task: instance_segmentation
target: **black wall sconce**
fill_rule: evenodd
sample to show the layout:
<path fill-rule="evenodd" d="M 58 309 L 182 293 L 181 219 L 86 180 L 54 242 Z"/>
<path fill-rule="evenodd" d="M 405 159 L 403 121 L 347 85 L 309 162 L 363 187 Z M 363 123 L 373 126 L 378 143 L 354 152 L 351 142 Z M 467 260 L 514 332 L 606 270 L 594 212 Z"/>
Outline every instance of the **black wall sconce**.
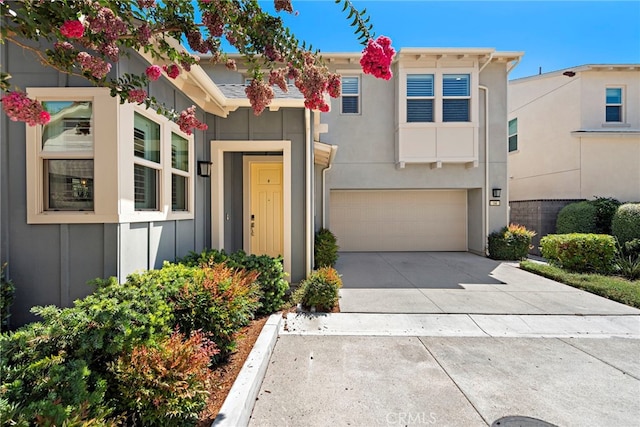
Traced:
<path fill-rule="evenodd" d="M 501 188 L 493 188 L 492 191 L 492 196 L 495 198 L 500 198 L 501 194 Z"/>
<path fill-rule="evenodd" d="M 198 175 L 202 177 L 209 178 L 211 175 L 211 168 L 212 162 L 208 161 L 198 161 L 197 164 L 197 171 Z"/>

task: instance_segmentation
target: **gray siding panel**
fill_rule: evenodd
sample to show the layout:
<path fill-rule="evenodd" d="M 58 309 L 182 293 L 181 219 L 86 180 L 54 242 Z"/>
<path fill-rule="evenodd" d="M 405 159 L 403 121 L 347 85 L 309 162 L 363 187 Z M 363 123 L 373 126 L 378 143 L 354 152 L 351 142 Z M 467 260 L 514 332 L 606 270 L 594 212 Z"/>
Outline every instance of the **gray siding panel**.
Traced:
<path fill-rule="evenodd" d="M 149 268 L 157 269 L 161 268 L 165 260 L 174 261 L 176 257 L 176 222 L 155 222 L 149 224 Z"/>
<path fill-rule="evenodd" d="M 69 305 L 75 300 L 84 297 L 94 289 L 86 283 L 96 278 L 104 278 L 104 261 L 105 247 L 104 243 L 105 228 L 103 224 L 94 224 L 80 225 L 70 224 L 68 225 L 61 225 L 61 230 L 67 228 L 68 238 L 68 247 L 67 262 L 62 264 L 62 268 L 68 269 L 68 284 L 70 301 L 66 304 L 61 305 Z M 66 256 L 63 252 L 62 256 Z"/>
<path fill-rule="evenodd" d="M 137 271 L 149 269 L 149 223 L 125 223 L 119 225 L 120 257 L 120 265 L 119 278 L 121 282 L 125 280 L 127 275 Z"/>
<path fill-rule="evenodd" d="M 172 249 L 173 257 L 171 257 L 167 254 L 166 260 L 170 261 L 174 261 L 176 258 L 185 256 L 189 251 L 200 251 L 204 248 L 196 246 L 196 235 L 201 234 L 196 227 L 196 221 L 192 220 L 183 220 L 175 222 L 175 247 Z"/>

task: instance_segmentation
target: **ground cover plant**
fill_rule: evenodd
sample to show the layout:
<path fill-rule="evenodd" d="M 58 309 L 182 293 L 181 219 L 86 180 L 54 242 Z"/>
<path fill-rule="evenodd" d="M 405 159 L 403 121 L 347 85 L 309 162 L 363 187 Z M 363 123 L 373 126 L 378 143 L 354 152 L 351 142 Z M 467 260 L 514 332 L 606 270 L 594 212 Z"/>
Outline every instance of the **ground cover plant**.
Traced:
<path fill-rule="evenodd" d="M 526 260 L 520 262 L 520 267 L 525 270 L 595 294 L 633 307 L 640 308 L 640 280 L 629 280 L 619 277 L 596 274 L 578 273 L 568 272 L 557 266 Z"/>

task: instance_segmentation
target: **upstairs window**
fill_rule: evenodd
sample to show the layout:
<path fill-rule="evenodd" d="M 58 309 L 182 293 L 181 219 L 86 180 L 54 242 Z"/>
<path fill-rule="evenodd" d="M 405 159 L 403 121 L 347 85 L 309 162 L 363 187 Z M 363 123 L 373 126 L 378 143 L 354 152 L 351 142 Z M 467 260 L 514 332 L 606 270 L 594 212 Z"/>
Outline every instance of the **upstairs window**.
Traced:
<path fill-rule="evenodd" d="M 155 211 L 159 210 L 160 175 L 161 170 L 160 155 L 160 125 L 138 113 L 134 113 L 134 194 L 135 210 L 151 210 Z"/>
<path fill-rule="evenodd" d="M 517 151 L 518 149 L 517 122 L 517 118 L 508 121 L 508 151 L 510 152 Z"/>
<path fill-rule="evenodd" d="M 348 77 L 342 77 L 341 82 L 341 110 L 342 114 L 359 114 L 360 96 L 359 90 L 360 84 L 360 78 L 356 76 L 350 76 Z"/>
<path fill-rule="evenodd" d="M 443 84 L 442 89 L 443 101 L 442 122 L 470 122 L 470 74 L 443 74 Z"/>
<path fill-rule="evenodd" d="M 407 101 L 407 122 L 434 122 L 433 108 L 434 104 L 434 74 L 409 74 L 407 77 L 407 89 L 406 93 Z"/>
<path fill-rule="evenodd" d="M 40 155 L 42 164 L 44 183 L 44 196 L 43 205 L 45 211 L 94 211 L 94 137 L 92 129 L 93 106 L 91 101 L 43 101 L 42 106 L 52 115 L 49 123 L 43 126 Z"/>
<path fill-rule="evenodd" d="M 616 122 L 620 123 L 623 122 L 622 108 L 623 106 L 623 99 L 622 88 L 606 88 L 606 110 L 605 114 L 606 118 L 606 122 Z"/>

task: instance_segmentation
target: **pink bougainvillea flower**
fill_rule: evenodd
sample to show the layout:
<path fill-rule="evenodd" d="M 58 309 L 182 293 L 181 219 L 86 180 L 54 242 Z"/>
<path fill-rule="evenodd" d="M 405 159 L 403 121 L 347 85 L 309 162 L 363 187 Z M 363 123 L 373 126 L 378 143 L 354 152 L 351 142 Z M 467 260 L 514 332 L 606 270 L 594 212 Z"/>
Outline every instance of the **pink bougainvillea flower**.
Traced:
<path fill-rule="evenodd" d="M 97 79 L 102 79 L 108 74 L 111 69 L 111 64 L 102 60 L 101 58 L 91 56 L 88 52 L 80 52 L 77 56 L 77 60 L 80 64 L 84 72 L 87 72 Z"/>
<path fill-rule="evenodd" d="M 156 65 L 152 65 L 148 67 L 147 67 L 145 71 L 145 72 L 147 76 L 150 80 L 155 81 L 159 79 L 162 73 L 162 70 L 160 66 Z"/>
<path fill-rule="evenodd" d="M 172 64 L 168 66 L 167 65 L 163 65 L 162 69 L 165 71 L 170 78 L 175 79 L 180 74 L 180 70 L 178 66 L 174 64 Z"/>
<path fill-rule="evenodd" d="M 383 36 L 379 36 L 376 40 L 370 39 L 362 53 L 362 57 L 360 61 L 362 68 L 365 73 L 373 75 L 378 78 L 388 80 L 392 77 L 392 73 L 390 69 L 391 63 L 395 54 L 395 50 L 391 46 L 391 40 L 387 37 Z"/>
<path fill-rule="evenodd" d="M 195 105 L 192 106 L 181 112 L 179 117 L 177 123 L 182 131 L 188 135 L 192 135 L 192 129 L 207 130 L 208 126 L 204 123 L 200 122 L 195 115 Z"/>
<path fill-rule="evenodd" d="M 255 115 L 260 115 L 264 109 L 268 106 L 275 95 L 272 87 L 264 81 L 255 78 L 251 81 L 250 85 L 245 88 L 245 92 L 249 100 Z"/>
<path fill-rule="evenodd" d="M 81 38 L 84 34 L 84 25 L 80 21 L 76 20 L 68 20 L 61 26 L 60 31 L 63 36 L 70 38 Z"/>
<path fill-rule="evenodd" d="M 152 8 L 156 6 L 155 4 L 155 0 L 138 0 L 137 2 L 139 7 L 142 8 Z"/>
<path fill-rule="evenodd" d="M 17 91 L 13 91 L 1 99 L 4 111 L 12 121 L 21 121 L 26 123 L 31 126 L 39 124 L 43 125 L 48 123 L 50 119 L 50 114 L 45 110 L 40 102 L 31 99 L 23 92 Z"/>
<path fill-rule="evenodd" d="M 129 93 L 128 98 L 130 102 L 134 102 L 140 104 L 144 102 L 148 96 L 146 91 L 142 89 L 133 89 L 129 91 Z"/>

